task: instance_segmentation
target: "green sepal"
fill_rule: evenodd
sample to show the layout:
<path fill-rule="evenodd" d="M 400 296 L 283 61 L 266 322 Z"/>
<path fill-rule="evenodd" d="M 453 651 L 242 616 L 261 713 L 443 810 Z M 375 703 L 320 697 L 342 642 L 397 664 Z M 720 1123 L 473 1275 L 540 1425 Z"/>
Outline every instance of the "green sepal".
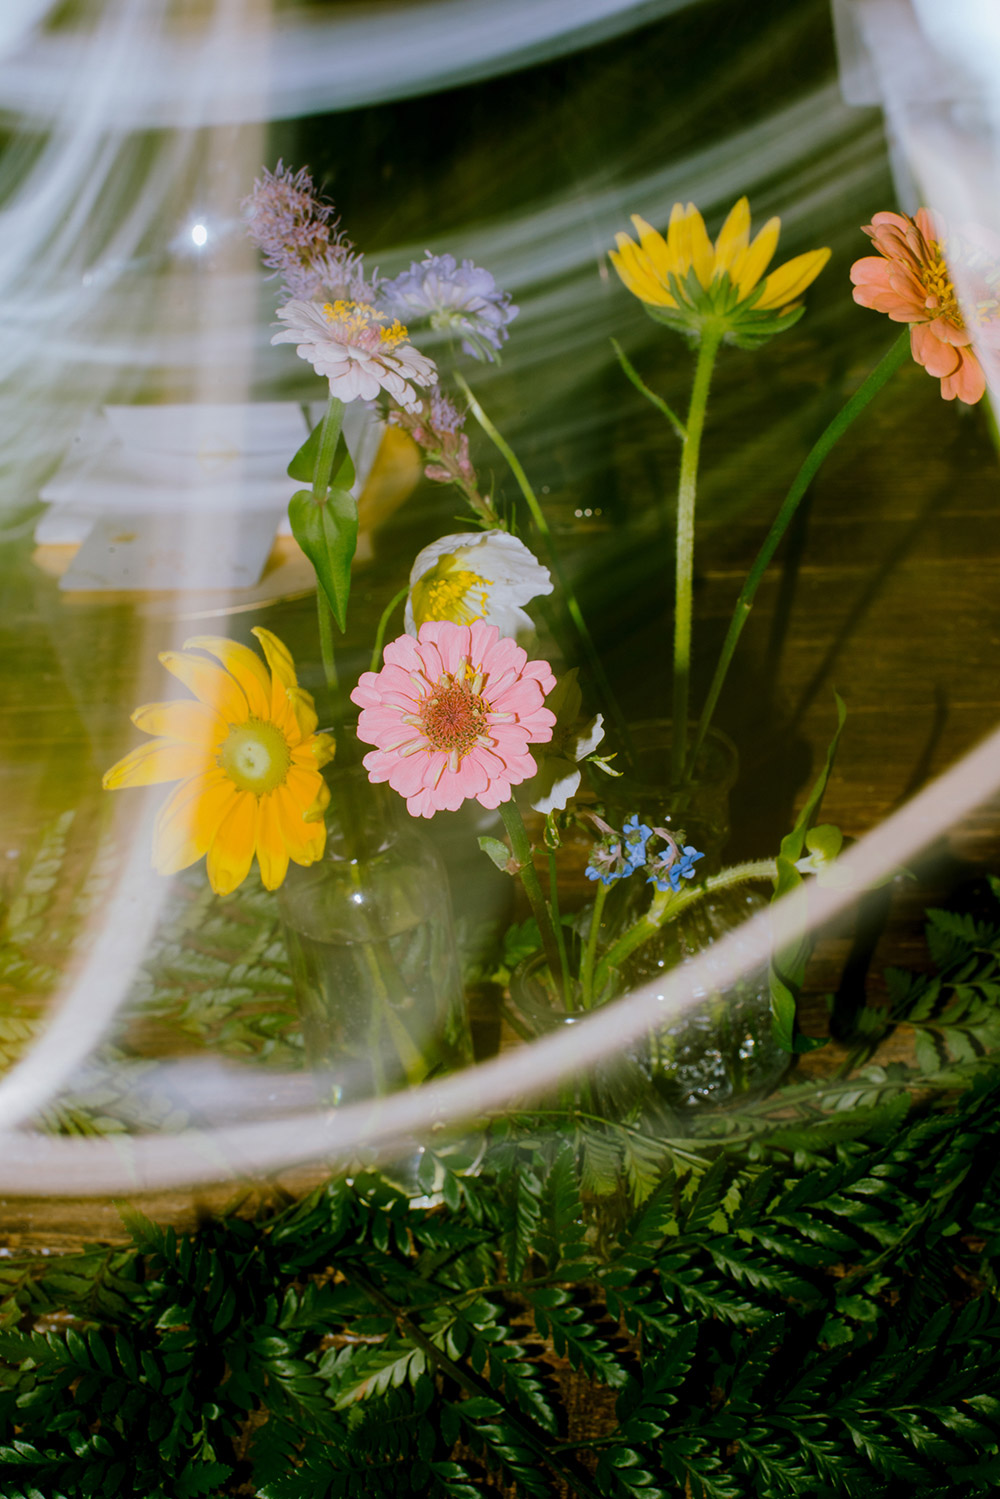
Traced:
<path fill-rule="evenodd" d="M 479 837 L 477 841 L 481 850 L 486 854 L 500 871 L 506 873 L 510 873 L 509 864 L 511 857 L 511 851 L 504 842 L 496 838 L 484 835 Z"/>
<path fill-rule="evenodd" d="M 797 1028 L 797 1000 L 813 944 L 812 936 L 805 931 L 800 938 L 772 957 L 769 977 L 773 1032 L 776 1043 L 785 1051 L 800 1054 L 826 1045 L 826 1038 L 803 1037 Z M 835 692 L 838 718 L 837 728 L 828 748 L 825 762 L 791 831 L 783 838 L 777 859 L 772 903 L 804 883 L 796 864 L 802 854 L 824 795 L 846 719 L 846 705 Z M 840 835 L 836 829 L 824 827 L 819 836 L 821 842 L 832 844 L 831 834 Z"/>
<path fill-rule="evenodd" d="M 288 465 L 287 474 L 299 483 L 310 484 L 314 482 L 316 466 L 320 451 L 325 415 L 315 427 Z M 329 483 L 330 488 L 349 490 L 355 484 L 356 473 L 341 430 L 337 437 Z"/>
<path fill-rule="evenodd" d="M 309 490 L 298 490 L 289 503 L 289 518 L 294 538 L 314 567 L 318 581 L 340 630 L 344 632 L 350 588 L 351 564 L 356 549 L 358 529 L 357 503 L 345 489 L 331 488 L 323 502 L 319 504 Z"/>

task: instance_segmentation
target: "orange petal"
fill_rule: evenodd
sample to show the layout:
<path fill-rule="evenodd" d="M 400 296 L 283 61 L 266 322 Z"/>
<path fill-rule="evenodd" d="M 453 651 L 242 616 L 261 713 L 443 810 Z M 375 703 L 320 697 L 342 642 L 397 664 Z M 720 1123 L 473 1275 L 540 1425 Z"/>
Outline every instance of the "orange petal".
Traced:
<path fill-rule="evenodd" d="M 755 310 L 761 310 L 784 307 L 801 295 L 820 273 L 829 260 L 831 252 L 827 247 L 806 253 L 793 258 L 767 277 L 763 294 L 755 306 Z"/>
<path fill-rule="evenodd" d="M 207 853 L 220 823 L 239 794 L 237 788 L 217 766 L 180 784 L 172 793 L 159 811 L 154 828 L 153 845 L 153 866 L 160 874 L 170 875 L 193 864 Z"/>
<path fill-rule="evenodd" d="M 173 701 L 141 705 L 131 715 L 133 724 L 147 733 L 202 746 L 214 747 L 227 737 L 227 726 L 218 713 L 203 703 L 183 699 Z"/>
<path fill-rule="evenodd" d="M 262 881 L 266 889 L 273 890 L 279 887 L 287 874 L 289 855 L 283 836 L 278 801 L 275 793 L 260 797 L 256 836 L 256 850 Z"/>
<path fill-rule="evenodd" d="M 717 272 L 730 271 L 735 257 L 746 249 L 749 242 L 750 218 L 748 199 L 743 195 L 730 211 L 723 225 L 715 244 L 715 267 Z"/>
<path fill-rule="evenodd" d="M 236 680 L 245 693 L 251 715 L 265 719 L 270 711 L 271 688 L 271 678 L 264 664 L 256 653 L 247 646 L 226 637 L 196 636 L 184 642 L 184 650 L 196 648 L 214 656 Z"/>
<path fill-rule="evenodd" d="M 165 739 L 157 739 L 139 746 L 120 760 L 105 773 L 102 780 L 104 789 L 145 786 L 184 779 L 205 770 L 211 762 L 207 747 Z"/>
<path fill-rule="evenodd" d="M 221 895 L 228 894 L 243 882 L 249 872 L 255 851 L 258 815 L 258 798 L 250 792 L 238 792 L 235 800 L 226 812 L 218 826 L 208 852 L 207 867 L 208 878 L 214 893 Z"/>
<path fill-rule="evenodd" d="M 245 693 L 229 673 L 201 656 L 180 651 L 166 651 L 159 654 L 160 663 L 188 688 L 199 701 L 216 710 L 227 725 L 245 722 L 250 713 Z"/>

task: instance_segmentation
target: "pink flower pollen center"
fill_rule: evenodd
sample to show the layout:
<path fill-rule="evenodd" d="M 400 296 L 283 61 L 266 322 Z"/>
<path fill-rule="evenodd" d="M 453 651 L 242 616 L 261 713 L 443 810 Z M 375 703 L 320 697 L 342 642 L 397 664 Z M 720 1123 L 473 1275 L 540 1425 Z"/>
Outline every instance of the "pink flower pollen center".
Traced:
<path fill-rule="evenodd" d="M 485 735 L 488 707 L 475 689 L 479 676 L 470 683 L 457 680 L 448 673 L 443 673 L 434 692 L 420 704 L 420 725 L 432 748 L 461 758 L 478 743 L 488 742 Z"/>

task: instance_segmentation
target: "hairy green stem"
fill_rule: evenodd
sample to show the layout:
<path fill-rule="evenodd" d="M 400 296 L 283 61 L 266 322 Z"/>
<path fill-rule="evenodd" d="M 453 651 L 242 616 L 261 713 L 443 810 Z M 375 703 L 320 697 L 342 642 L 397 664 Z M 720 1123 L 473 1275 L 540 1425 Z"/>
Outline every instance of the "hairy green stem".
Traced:
<path fill-rule="evenodd" d="M 699 722 L 691 758 L 693 763 L 707 732 L 738 641 L 751 609 L 755 593 L 774 554 L 812 480 L 835 444 L 909 356 L 909 330 L 906 329 L 855 393 L 826 428 L 800 467 L 749 573 L 738 598 Z"/>
<path fill-rule="evenodd" d="M 546 550 L 550 564 L 559 584 L 566 610 L 575 629 L 594 680 L 608 713 L 613 718 L 627 751 L 630 742 L 629 731 L 597 652 L 574 591 L 560 561 L 550 527 L 525 471 L 513 450 L 484 411 L 461 373 L 456 371 L 455 376 L 477 421 L 505 459 L 518 484 Z"/>
<path fill-rule="evenodd" d="M 390 618 L 397 607 L 407 596 L 409 589 L 408 584 L 394 595 L 380 617 L 369 669 L 373 672 L 377 672 L 380 667 L 385 636 Z"/>
<path fill-rule="evenodd" d="M 333 461 L 342 427 L 344 403 L 331 394 L 323 420 L 319 451 L 313 476 L 312 491 L 316 505 L 323 505 L 326 501 Z M 322 586 L 317 577 L 317 612 L 320 647 L 325 680 L 332 710 L 336 717 L 339 680 L 336 665 L 333 639 L 331 611 Z"/>
<path fill-rule="evenodd" d="M 673 657 L 673 703 L 672 778 L 675 784 L 682 781 L 685 763 L 690 682 L 695 514 L 700 448 L 714 363 L 721 341 L 721 332 L 711 327 L 705 330 L 699 349 L 682 450 L 678 487 L 675 554 L 675 601 Z"/>
<path fill-rule="evenodd" d="M 612 338 L 610 341 L 625 375 L 639 392 L 667 419 L 679 440 L 683 442 L 686 437 L 686 431 L 683 424 L 675 414 L 665 400 L 650 389 L 642 379 L 616 339 Z"/>
<path fill-rule="evenodd" d="M 554 981 L 561 975 L 559 952 L 550 910 L 543 894 L 537 872 L 533 864 L 531 844 L 521 815 L 513 796 L 499 807 L 511 843 L 513 856 L 533 913 L 538 924 L 543 948 L 550 973 Z"/>
<path fill-rule="evenodd" d="M 745 862 L 731 867 L 696 884 L 685 884 L 677 893 L 669 890 L 655 894 L 648 912 L 621 935 L 601 960 L 595 975 L 595 985 L 599 993 L 611 976 L 612 970 L 618 967 L 635 951 L 654 936 L 667 922 L 675 919 L 684 909 L 710 893 L 749 881 L 777 878 L 777 866 L 774 858 Z"/>
<path fill-rule="evenodd" d="M 594 972 L 597 948 L 604 906 L 610 887 L 602 882 L 598 884 L 581 971 L 581 993 L 582 1005 L 585 1010 L 591 1009 L 594 1002 Z"/>

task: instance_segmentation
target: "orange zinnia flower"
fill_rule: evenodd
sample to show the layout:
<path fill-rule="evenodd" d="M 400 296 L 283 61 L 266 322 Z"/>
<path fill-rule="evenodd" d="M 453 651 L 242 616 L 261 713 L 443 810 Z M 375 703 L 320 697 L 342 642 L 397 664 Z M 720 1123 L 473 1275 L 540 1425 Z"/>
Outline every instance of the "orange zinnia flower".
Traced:
<path fill-rule="evenodd" d="M 893 321 L 909 323 L 912 357 L 940 382 L 942 398 L 974 404 L 982 398 L 988 381 L 982 362 L 1000 338 L 1000 304 L 997 299 L 1000 265 L 998 247 L 989 243 L 986 232 L 974 227 L 959 235 L 949 234 L 940 218 L 922 207 L 914 218 L 893 212 L 878 212 L 864 229 L 880 254 L 859 259 L 850 269 L 856 303 L 886 313 Z"/>

